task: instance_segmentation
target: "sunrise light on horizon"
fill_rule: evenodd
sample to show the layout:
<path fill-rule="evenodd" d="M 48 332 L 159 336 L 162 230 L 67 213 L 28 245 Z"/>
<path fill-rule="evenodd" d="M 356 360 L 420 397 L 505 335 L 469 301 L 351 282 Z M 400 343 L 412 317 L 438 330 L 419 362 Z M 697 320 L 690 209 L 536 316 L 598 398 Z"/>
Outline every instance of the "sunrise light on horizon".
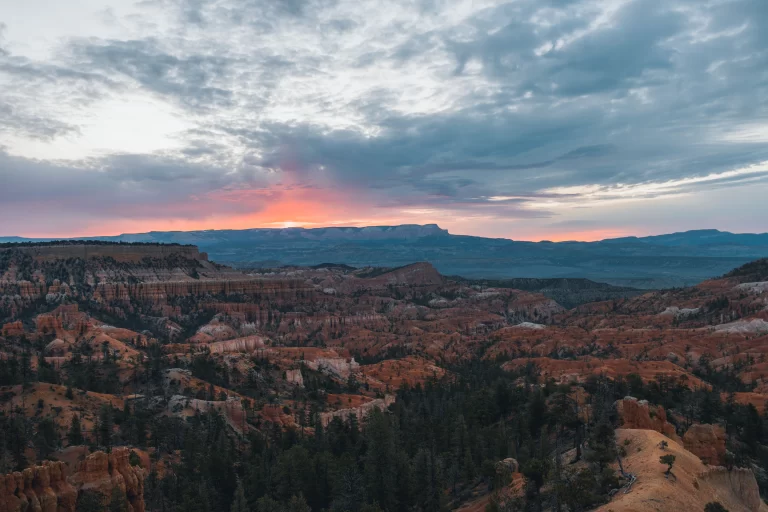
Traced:
<path fill-rule="evenodd" d="M 768 181 L 767 85 L 758 72 L 767 55 L 768 3 L 756 0 L 702 2 L 634 0 L 396 2 L 320 1 L 255 2 L 242 0 L 164 1 L 107 0 L 60 3 L 32 0 L 0 3 L 0 236 L 67 237 L 176 230 L 385 225 L 435 223 L 453 233 L 524 240 L 586 240 L 710 228 L 740 232 L 766 232 Z"/>

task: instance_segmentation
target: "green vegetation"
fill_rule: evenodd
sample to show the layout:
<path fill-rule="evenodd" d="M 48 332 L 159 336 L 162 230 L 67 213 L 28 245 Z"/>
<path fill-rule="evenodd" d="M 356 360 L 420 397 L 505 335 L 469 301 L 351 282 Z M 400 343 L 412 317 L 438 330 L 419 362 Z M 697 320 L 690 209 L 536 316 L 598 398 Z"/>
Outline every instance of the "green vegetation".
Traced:
<path fill-rule="evenodd" d="M 671 474 L 672 468 L 676 460 L 676 456 L 671 454 L 667 454 L 660 457 L 659 462 L 668 466 L 665 472 L 665 476 L 667 477 Z"/>

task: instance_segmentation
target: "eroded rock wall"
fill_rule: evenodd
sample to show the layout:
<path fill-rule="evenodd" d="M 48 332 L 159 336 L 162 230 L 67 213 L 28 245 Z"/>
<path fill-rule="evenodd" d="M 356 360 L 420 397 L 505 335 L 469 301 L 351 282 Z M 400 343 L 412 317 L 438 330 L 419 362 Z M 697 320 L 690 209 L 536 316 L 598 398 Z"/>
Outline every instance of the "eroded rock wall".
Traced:
<path fill-rule="evenodd" d="M 89 455 L 78 464 L 76 471 L 69 480 L 80 492 L 95 491 L 109 497 L 114 489 L 118 488 L 125 493 L 129 512 L 145 512 L 144 495 L 144 480 L 146 473 L 143 468 L 131 465 L 129 460 L 130 448 L 116 448 L 111 453 L 95 452 Z"/>
<path fill-rule="evenodd" d="M 320 418 L 324 427 L 330 424 L 336 416 L 344 421 L 351 415 L 355 415 L 359 422 L 361 421 L 376 408 L 377 408 L 383 411 L 396 401 L 394 395 L 387 395 L 382 399 L 376 399 L 354 408 L 342 409 L 336 411 L 321 413 Z"/>
<path fill-rule="evenodd" d="M 724 428 L 719 425 L 697 424 L 690 427 L 683 437 L 684 447 L 697 456 L 705 463 L 709 465 L 722 466 L 726 465 L 726 433 Z"/>
<path fill-rule="evenodd" d="M 616 402 L 616 406 L 622 427 L 626 429 L 635 429 L 654 430 L 681 444 L 683 442 L 677 434 L 674 426 L 667 421 L 666 412 L 662 406 L 650 405 L 646 400 L 638 400 L 633 397 L 626 397 Z"/>
<path fill-rule="evenodd" d="M 114 488 L 118 488 L 126 494 L 128 512 L 144 512 L 144 479 L 146 474 L 143 468 L 132 466 L 129 461 L 130 450 L 126 448 L 116 448 L 112 453 L 94 452 L 80 462 L 72 475 L 67 478 L 68 470 L 66 463 L 45 461 L 42 466 L 33 466 L 22 471 L 0 476 L 0 512 L 76 512 L 79 493 L 90 491 L 100 492 L 108 500 Z"/>
<path fill-rule="evenodd" d="M 46 462 L 41 466 L 36 466 L 28 468 L 23 471 L 0 476 L 0 510 L 7 512 L 76 512 L 77 490 L 66 479 L 66 465 L 62 462 Z"/>
<path fill-rule="evenodd" d="M 723 489 L 729 489 L 744 505 L 749 511 L 756 511 L 760 510 L 762 501 L 760 497 L 759 488 L 754 474 L 751 470 L 743 468 L 734 468 L 730 470 L 720 466 L 709 468 L 697 476 L 698 480 L 709 484 L 716 488 Z"/>
<path fill-rule="evenodd" d="M 130 262 L 137 263 L 148 257 L 161 259 L 176 255 L 186 258 L 200 260 L 207 260 L 207 254 L 199 252 L 197 246 L 151 245 L 123 244 L 119 245 L 103 245 L 73 244 L 71 245 L 50 245 L 20 246 L 13 249 L 23 253 L 28 254 L 38 261 L 50 261 L 62 259 L 77 258 L 85 260 L 91 258 L 108 257 L 120 262 Z"/>

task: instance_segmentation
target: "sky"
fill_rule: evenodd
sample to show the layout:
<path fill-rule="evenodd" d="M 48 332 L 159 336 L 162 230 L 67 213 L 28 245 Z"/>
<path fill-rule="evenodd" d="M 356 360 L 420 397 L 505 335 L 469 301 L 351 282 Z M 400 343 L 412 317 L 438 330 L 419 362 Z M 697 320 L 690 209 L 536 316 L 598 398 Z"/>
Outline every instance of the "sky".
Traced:
<path fill-rule="evenodd" d="M 0 0 L 0 236 L 84 236 L 167 230 L 384 225 L 434 222 L 454 233 L 528 240 L 587 240 L 708 228 L 742 232 L 768 232 L 768 0 L 297 0 Z"/>

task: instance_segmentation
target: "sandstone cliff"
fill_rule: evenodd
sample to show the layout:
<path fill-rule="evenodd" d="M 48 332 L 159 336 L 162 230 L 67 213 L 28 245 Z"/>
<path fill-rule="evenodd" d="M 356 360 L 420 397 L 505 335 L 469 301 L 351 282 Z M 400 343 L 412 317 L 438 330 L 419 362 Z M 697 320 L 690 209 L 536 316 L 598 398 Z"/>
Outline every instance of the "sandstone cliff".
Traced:
<path fill-rule="evenodd" d="M 7 512 L 74 512 L 77 498 L 77 491 L 68 481 L 66 477 L 66 465 L 61 462 L 46 462 L 41 466 L 29 467 L 23 471 L 0 476 L 0 510 Z"/>
<path fill-rule="evenodd" d="M 684 447 L 697 456 L 706 464 L 717 466 L 722 466 L 726 464 L 726 433 L 724 428 L 719 425 L 697 424 L 690 427 L 683 437 Z"/>
<path fill-rule="evenodd" d="M 256 335 L 211 343 L 207 346 L 212 354 L 223 353 L 251 353 L 265 346 L 264 338 Z"/>
<path fill-rule="evenodd" d="M 148 282 L 132 284 L 122 283 L 102 283 L 97 286 L 94 295 L 96 299 L 106 301 L 122 301 L 127 302 L 133 300 L 145 301 L 157 304 L 164 304 L 168 298 L 190 296 L 197 297 L 221 295 L 225 296 L 243 294 L 257 298 L 262 297 L 288 297 L 307 296 L 314 292 L 313 288 L 308 288 L 302 280 L 276 280 L 256 278 L 250 279 L 220 279 Z"/>
<path fill-rule="evenodd" d="M 652 430 L 660 433 L 682 445 L 683 442 L 677 434 L 674 426 L 667 422 L 666 412 L 663 407 L 659 406 L 651 405 L 645 400 L 638 400 L 633 397 L 626 397 L 616 402 L 617 411 L 619 415 L 622 428 L 629 429 L 639 429 Z"/>
<path fill-rule="evenodd" d="M 130 448 L 116 448 L 109 454 L 102 452 L 95 452 L 89 455 L 79 463 L 76 471 L 69 480 L 80 492 L 93 491 L 109 496 L 114 488 L 118 488 L 125 493 L 128 503 L 128 512 L 145 512 L 144 495 L 144 480 L 147 471 L 140 467 L 132 466 L 129 461 Z"/>
<path fill-rule="evenodd" d="M 42 245 L 13 247 L 15 251 L 28 255 L 38 261 L 50 261 L 62 259 L 79 258 L 84 260 L 103 257 L 110 258 L 120 262 L 140 262 L 145 258 L 153 258 L 162 259 L 175 255 L 185 258 L 199 260 L 207 260 L 207 254 L 199 252 L 197 246 L 163 245 L 117 244 L 66 244 L 62 245 Z"/>
<path fill-rule="evenodd" d="M 67 478 L 68 468 L 64 462 L 45 462 L 41 465 L 28 468 L 23 471 L 0 476 L 0 509 L 4 512 L 76 512 L 79 492 L 94 491 L 102 494 L 108 499 L 113 489 L 118 488 L 126 493 L 128 512 L 144 512 L 144 485 L 145 471 L 141 468 L 129 465 L 129 448 L 116 448 L 112 453 L 96 452 L 89 455 L 78 464 L 73 474 Z"/>

